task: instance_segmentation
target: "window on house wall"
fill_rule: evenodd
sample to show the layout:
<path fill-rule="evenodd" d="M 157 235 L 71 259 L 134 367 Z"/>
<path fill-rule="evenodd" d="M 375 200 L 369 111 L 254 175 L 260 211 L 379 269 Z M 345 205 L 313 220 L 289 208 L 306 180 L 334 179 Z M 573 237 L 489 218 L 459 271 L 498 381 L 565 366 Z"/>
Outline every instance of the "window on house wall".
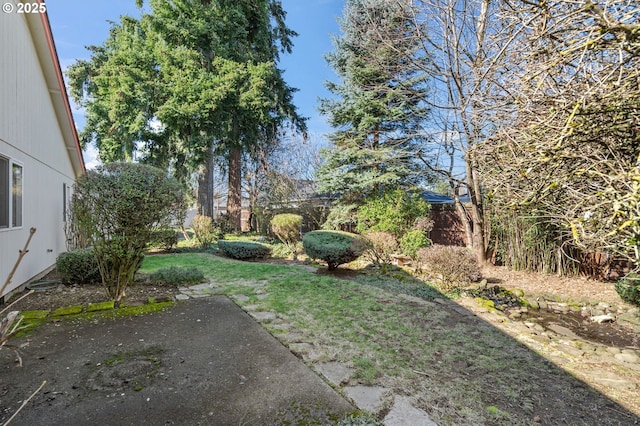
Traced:
<path fill-rule="evenodd" d="M 8 158 L 0 156 L 0 228 L 21 227 L 23 214 L 23 167 L 19 164 L 13 162 Z"/>
<path fill-rule="evenodd" d="M 23 188 L 23 167 L 17 164 L 12 164 L 12 227 L 22 227 L 22 210 Z"/>
<path fill-rule="evenodd" d="M 10 186 L 9 179 L 9 159 L 0 156 L 0 228 L 9 228 L 9 190 Z"/>
<path fill-rule="evenodd" d="M 63 222 L 67 222 L 68 221 L 68 217 L 71 198 L 71 192 L 69 184 L 63 183 L 63 195 L 62 193 L 63 201 L 62 205 L 63 207 L 63 212 L 62 210 L 63 218 Z"/>

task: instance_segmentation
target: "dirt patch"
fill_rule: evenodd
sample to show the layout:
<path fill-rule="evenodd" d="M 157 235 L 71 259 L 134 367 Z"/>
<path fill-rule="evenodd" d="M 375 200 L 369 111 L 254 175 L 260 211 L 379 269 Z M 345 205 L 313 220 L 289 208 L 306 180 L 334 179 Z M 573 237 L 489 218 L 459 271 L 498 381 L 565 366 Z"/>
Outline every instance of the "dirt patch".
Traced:
<path fill-rule="evenodd" d="M 617 306 L 630 306 L 621 300 L 614 287 L 614 282 L 600 281 L 583 277 L 564 277 L 520 271 L 514 271 L 504 267 L 488 266 L 482 269 L 482 275 L 490 284 L 494 283 L 511 290 L 520 289 L 527 295 L 546 298 L 550 300 L 595 304 L 602 302 Z"/>
<path fill-rule="evenodd" d="M 106 302 L 110 300 L 105 288 L 100 284 L 66 285 L 60 283 L 52 289 L 37 291 L 25 297 L 13 305 L 10 309 L 19 311 L 53 309 L 61 307 L 79 305 L 86 306 L 90 303 Z M 149 283 L 144 275 L 137 276 L 136 282 L 126 288 L 124 304 L 135 304 L 146 303 L 150 297 L 158 298 L 164 296 L 175 296 L 179 291 L 177 286 L 173 285 L 154 283 Z M 12 302 L 27 294 L 27 290 L 14 294 L 4 305 L 0 305 L 0 310 Z M 59 277 L 54 271 L 43 278 L 43 281 L 59 281 Z"/>

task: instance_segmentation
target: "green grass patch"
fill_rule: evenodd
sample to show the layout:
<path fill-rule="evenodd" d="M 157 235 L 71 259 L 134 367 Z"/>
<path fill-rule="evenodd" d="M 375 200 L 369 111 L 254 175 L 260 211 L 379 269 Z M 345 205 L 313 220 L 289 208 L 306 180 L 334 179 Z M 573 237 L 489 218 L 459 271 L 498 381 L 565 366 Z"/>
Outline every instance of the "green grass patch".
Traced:
<path fill-rule="evenodd" d="M 204 281 L 204 274 L 199 269 L 195 267 L 184 268 L 184 267 L 171 266 L 167 268 L 161 268 L 150 274 L 149 278 L 152 283 L 161 283 L 177 285 L 183 285 L 196 284 Z"/>
<path fill-rule="evenodd" d="M 105 359 L 105 364 L 109 366 L 118 364 L 122 362 L 125 359 L 125 355 L 123 354 L 118 354 L 106 360 Z"/>
<path fill-rule="evenodd" d="M 205 254 L 185 254 L 146 257 L 142 270 L 147 273 L 156 269 L 173 265 L 198 267 L 210 280 L 219 282 L 227 295 L 246 295 L 257 310 L 274 312 L 292 326 L 286 330 L 303 336 L 301 341 L 312 344 L 320 359 L 340 362 L 356 370 L 352 382 L 398 389 L 418 400 L 438 424 L 497 424 L 522 425 L 531 424 L 532 412 L 545 409 L 548 399 L 549 383 L 553 383 L 553 402 L 579 398 L 587 402 L 595 397 L 585 388 L 577 388 L 571 378 L 539 356 L 489 324 L 444 308 L 431 299 L 445 297 L 427 284 L 398 272 L 395 276 L 356 274 L 349 280 L 339 279 L 329 274 L 318 274 L 303 267 L 238 261 Z M 286 342 L 287 333 L 275 333 Z M 258 298 L 258 293 L 265 293 L 268 297 Z"/>
<path fill-rule="evenodd" d="M 232 259 L 225 258 L 205 253 L 190 253 L 186 254 L 174 254 L 147 256 L 139 272 L 150 274 L 159 269 L 173 266 L 184 267 L 195 267 L 204 273 L 204 275 L 222 283 L 246 280 L 262 280 L 270 278 L 283 272 L 289 274 L 289 269 L 303 269 L 298 267 L 284 267 L 281 265 L 277 265 L 255 262 L 239 262 Z"/>

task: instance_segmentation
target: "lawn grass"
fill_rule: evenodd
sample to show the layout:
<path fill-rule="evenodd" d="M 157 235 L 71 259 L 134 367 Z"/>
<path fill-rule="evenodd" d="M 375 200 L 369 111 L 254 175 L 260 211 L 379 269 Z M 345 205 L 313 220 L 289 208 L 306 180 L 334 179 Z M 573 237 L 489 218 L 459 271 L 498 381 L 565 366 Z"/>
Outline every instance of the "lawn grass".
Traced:
<path fill-rule="evenodd" d="M 593 401 L 598 395 L 585 387 L 576 386 L 571 377 L 538 355 L 492 326 L 472 316 L 459 315 L 431 300 L 439 295 L 432 287 L 406 277 L 354 276 L 347 280 L 324 274 L 317 274 L 303 266 L 236 261 L 208 254 L 190 254 L 148 256 L 140 272 L 150 273 L 157 269 L 172 266 L 197 267 L 211 280 L 220 284 L 228 295 L 244 294 L 250 298 L 244 303 L 256 306 L 258 310 L 276 312 L 280 320 L 265 325 L 276 337 L 289 344 L 288 335 L 293 331 L 304 336 L 304 342 L 312 344 L 317 353 L 314 362 L 339 361 L 355 370 L 350 385 L 361 384 L 382 386 L 396 393 L 411 396 L 416 405 L 426 410 L 439 425 L 470 424 L 530 425 L 540 410 L 555 410 L 554 414 L 563 412 L 565 404 L 575 401 Z M 291 327 L 279 327 L 284 320 Z"/>

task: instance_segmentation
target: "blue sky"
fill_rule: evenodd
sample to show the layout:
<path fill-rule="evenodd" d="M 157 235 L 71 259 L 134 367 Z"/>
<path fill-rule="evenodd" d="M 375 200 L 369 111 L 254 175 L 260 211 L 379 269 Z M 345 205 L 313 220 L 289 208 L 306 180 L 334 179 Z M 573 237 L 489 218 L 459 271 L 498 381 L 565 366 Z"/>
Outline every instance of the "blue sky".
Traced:
<path fill-rule="evenodd" d="M 341 15 L 345 0 L 282 0 L 283 7 L 287 12 L 287 25 L 298 33 L 292 54 L 283 56 L 279 65 L 285 72 L 285 79 L 289 85 L 300 90 L 295 94 L 294 100 L 301 114 L 309 118 L 308 122 L 311 138 L 318 139 L 331 130 L 324 118 L 317 112 L 318 98 L 329 96 L 323 85 L 326 80 L 336 80 L 336 76 L 324 59 L 324 55 L 332 50 L 331 35 L 340 33 L 337 18 Z M 50 0 L 46 3 L 50 22 L 63 72 L 70 65 L 79 59 L 89 59 L 89 53 L 85 46 L 102 44 L 108 35 L 109 25 L 108 21 L 118 21 L 120 15 L 140 16 L 134 0 Z M 81 110 L 75 110 L 74 115 L 77 125 L 80 129 L 86 124 Z M 95 164 L 95 150 L 89 149 L 85 156 L 88 166 Z"/>

